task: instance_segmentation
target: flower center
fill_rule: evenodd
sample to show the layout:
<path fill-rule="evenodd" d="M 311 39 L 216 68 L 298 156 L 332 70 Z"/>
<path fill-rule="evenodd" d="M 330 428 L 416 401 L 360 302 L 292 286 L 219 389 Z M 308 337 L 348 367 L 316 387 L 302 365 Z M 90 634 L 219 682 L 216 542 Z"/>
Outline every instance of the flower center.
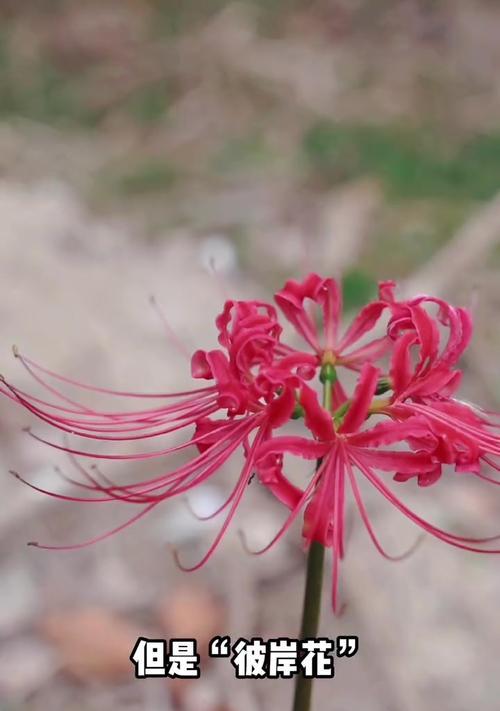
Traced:
<path fill-rule="evenodd" d="M 321 363 L 323 367 L 324 366 L 329 365 L 334 367 L 337 362 L 337 357 L 335 353 L 331 350 L 325 350 L 322 355 Z"/>

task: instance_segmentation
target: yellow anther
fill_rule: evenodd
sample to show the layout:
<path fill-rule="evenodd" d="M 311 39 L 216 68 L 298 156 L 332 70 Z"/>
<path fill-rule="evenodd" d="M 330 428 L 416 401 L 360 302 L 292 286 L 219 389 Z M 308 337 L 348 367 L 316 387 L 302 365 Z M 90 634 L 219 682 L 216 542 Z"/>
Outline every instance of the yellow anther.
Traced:
<path fill-rule="evenodd" d="M 374 414 L 379 412 L 386 408 L 386 407 L 390 405 L 391 401 L 389 398 L 380 398 L 378 399 L 374 399 L 370 405 L 369 410 L 368 410 L 370 414 Z"/>

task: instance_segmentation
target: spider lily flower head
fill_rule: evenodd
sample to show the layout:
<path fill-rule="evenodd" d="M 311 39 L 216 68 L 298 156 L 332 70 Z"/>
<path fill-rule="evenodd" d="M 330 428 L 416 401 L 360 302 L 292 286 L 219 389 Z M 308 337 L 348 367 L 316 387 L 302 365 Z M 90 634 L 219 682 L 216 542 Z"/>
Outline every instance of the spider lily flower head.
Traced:
<path fill-rule="evenodd" d="M 462 537 L 440 528 L 410 510 L 385 482 L 389 474 L 400 484 L 415 478 L 420 487 L 432 485 L 442 476 L 444 464 L 453 464 L 456 470 L 499 483 L 481 471 L 484 466 L 499 469 L 500 441 L 494 423 L 481 411 L 454 398 L 462 377 L 458 362 L 471 338 L 472 324 L 468 312 L 427 295 L 398 302 L 394 282 L 381 282 L 377 299 L 363 307 L 347 329 L 341 329 L 342 297 L 337 281 L 311 274 L 301 282 L 291 280 L 274 296 L 279 309 L 307 344 L 305 351 L 285 344 L 276 307 L 263 301 L 227 301 L 216 320 L 219 348 L 195 351 L 190 361 L 193 379 L 207 381 L 207 386 L 177 393 L 142 393 L 94 387 L 66 378 L 17 353 L 21 363 L 47 394 L 40 398 L 2 380 L 0 392 L 64 435 L 63 443 L 33 435 L 37 439 L 68 454 L 82 480 L 70 480 L 80 491 L 71 497 L 43 490 L 61 499 L 90 502 L 120 501 L 140 510 L 118 528 L 83 544 L 58 548 L 78 548 L 111 535 L 148 513 L 163 501 L 186 493 L 211 479 L 238 450 L 244 454 L 244 464 L 235 476 L 227 500 L 212 516 L 225 512 L 223 525 L 196 568 L 208 560 L 224 536 L 256 471 L 259 481 L 289 512 L 283 527 L 264 550 L 278 542 L 299 515 L 304 515 L 303 535 L 307 546 L 314 540 L 333 550 L 332 604 L 337 611 L 339 567 L 345 551 L 344 529 L 346 498 L 349 490 L 374 546 L 389 559 L 374 530 L 361 494 L 361 479 L 370 484 L 399 511 L 426 532 L 456 547 L 489 553 L 500 552 L 487 547 L 495 537 L 479 539 Z M 136 462 L 158 460 L 161 472 L 153 478 L 120 486 L 97 469 L 84 467 L 82 460 Z M 284 454 L 318 462 L 314 473 L 303 487 L 292 483 L 284 470 Z M 64 386 L 106 395 L 114 405 L 105 409 L 86 405 L 66 394 Z M 116 452 L 116 446 L 149 441 L 161 442 L 148 452 Z M 341 379 L 341 365 L 353 371 L 359 380 L 351 396 Z M 300 417 L 306 436 L 284 435 L 282 427 Z M 310 382 L 316 376 L 323 385 L 324 399 L 322 406 Z M 188 451 L 192 457 L 180 466 L 171 460 L 180 451 Z M 114 404 L 125 398 L 140 403 L 133 409 Z M 168 438 L 175 433 L 185 435 L 180 443 L 169 444 Z M 310 304 L 320 315 L 321 330 L 308 309 Z M 96 443 L 91 452 L 81 447 L 78 440 Z M 99 449 L 96 444 L 114 446 L 113 451 Z"/>
<path fill-rule="evenodd" d="M 391 344 L 387 335 L 372 339 L 369 343 L 352 349 L 363 337 L 375 328 L 383 312 L 390 307 L 387 298 L 381 298 L 366 305 L 354 319 L 343 335 L 339 335 L 342 312 L 342 293 L 339 283 L 331 278 L 322 278 L 315 274 L 311 274 L 302 282 L 289 280 L 281 291 L 276 294 L 274 299 L 287 319 L 313 350 L 317 357 L 317 364 L 342 365 L 354 370 L 359 370 L 364 363 L 376 361 L 389 352 Z M 311 302 L 314 307 L 319 308 L 323 334 L 319 336 L 316 321 L 306 309 L 306 302 Z"/>
<path fill-rule="evenodd" d="M 413 474 L 433 470 L 434 464 L 431 456 L 426 453 L 382 449 L 382 446 L 403 442 L 410 436 L 425 436 L 428 432 L 428 426 L 423 418 L 414 417 L 402 422 L 380 423 L 368 430 L 360 430 L 370 412 L 379 378 L 379 370 L 369 363 L 363 367 L 350 405 L 340 424 L 336 424 L 331 412 L 320 405 L 315 391 L 304 384 L 300 395 L 306 426 L 315 439 L 291 436 L 272 437 L 259 447 L 257 464 L 260 478 L 283 504 L 288 506 L 291 512 L 280 532 L 273 540 L 272 545 L 282 536 L 303 509 L 304 513 L 303 535 L 307 546 L 314 540 L 333 550 L 332 602 L 334 611 L 338 611 L 338 586 L 340 562 L 344 556 L 345 501 L 346 485 L 351 488 L 359 511 L 370 536 L 380 552 L 388 558 L 373 529 L 362 499 L 355 472 L 355 467 L 378 488 L 386 491 L 385 485 L 375 470 Z M 283 472 L 283 457 L 285 453 L 320 462 L 308 485 L 303 489 L 293 486 Z"/>
<path fill-rule="evenodd" d="M 335 612 L 339 611 L 338 589 L 340 564 L 345 552 L 345 523 L 346 489 L 350 489 L 358 511 L 369 536 L 378 551 L 388 560 L 401 560 L 414 550 L 416 543 L 407 551 L 397 555 L 387 553 L 375 532 L 362 496 L 359 477 L 369 483 L 400 512 L 425 532 L 453 546 L 475 552 L 500 553 L 487 546 L 500 536 L 482 538 L 463 537 L 442 529 L 415 513 L 393 492 L 379 472 L 392 473 L 396 481 L 401 482 L 416 477 L 420 485 L 428 485 L 436 480 L 436 468 L 441 466 L 445 458 L 429 420 L 421 415 L 408 415 L 400 420 L 389 418 L 368 428 L 362 428 L 371 414 L 383 412 L 375 396 L 379 379 L 379 370 L 369 363 L 363 366 L 353 397 L 339 422 L 331 412 L 320 405 L 315 391 L 304 385 L 301 391 L 301 399 L 306 425 L 314 439 L 292 436 L 273 436 L 259 446 L 257 464 L 260 479 L 269 489 L 290 511 L 284 524 L 268 546 L 256 553 L 264 553 L 285 534 L 299 514 L 303 512 L 303 536 L 307 548 L 314 540 L 333 551 L 332 605 Z M 303 488 L 293 485 L 283 471 L 283 457 L 284 453 L 319 463 L 308 484 Z"/>
<path fill-rule="evenodd" d="M 498 470 L 497 459 L 500 455 L 500 441 L 495 431 L 495 425 L 480 410 L 454 398 L 462 378 L 458 364 L 470 341 L 472 334 L 472 318 L 466 309 L 453 307 L 442 300 L 429 297 L 419 297 L 402 304 L 393 301 L 394 309 L 388 327 L 388 333 L 394 342 L 388 380 L 392 394 L 382 410 L 394 419 L 402 420 L 416 415 L 425 418 L 429 425 L 431 436 L 411 439 L 410 445 L 434 453 L 436 464 L 432 474 L 426 473 L 418 476 L 418 483 L 426 487 L 440 479 L 443 464 L 454 464 L 457 472 L 469 472 L 481 476 L 481 462 Z M 433 318 L 424 307 L 429 305 L 438 305 L 438 314 Z M 396 474 L 397 481 L 405 481 L 413 475 Z M 445 343 L 441 343 L 440 327 L 445 333 Z"/>

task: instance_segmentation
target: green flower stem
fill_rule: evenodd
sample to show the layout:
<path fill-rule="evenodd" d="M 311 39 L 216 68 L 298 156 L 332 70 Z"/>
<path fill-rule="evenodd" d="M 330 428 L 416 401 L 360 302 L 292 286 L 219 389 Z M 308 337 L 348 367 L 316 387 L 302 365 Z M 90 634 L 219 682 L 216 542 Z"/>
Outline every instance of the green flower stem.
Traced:
<path fill-rule="evenodd" d="M 300 635 L 301 640 L 317 637 L 320 614 L 325 550 L 324 546 L 316 541 L 312 541 L 308 553 L 306 579 Z M 313 679 L 299 674 L 296 678 L 295 692 L 293 706 L 293 711 L 310 711 L 313 685 Z M 332 385 L 335 381 L 336 377 L 335 369 L 330 366 L 323 369 L 321 376 L 323 384 L 323 405 L 330 413 L 332 410 Z M 322 460 L 318 460 L 316 470 L 320 467 Z"/>
<path fill-rule="evenodd" d="M 317 637 L 319 619 L 320 615 L 321 599 L 323 575 L 324 555 L 325 550 L 323 544 L 313 541 L 309 549 L 307 564 L 306 582 L 300 636 L 301 640 Z M 295 692 L 293 706 L 293 711 L 310 711 L 313 683 L 313 679 L 299 674 L 296 678 Z"/>

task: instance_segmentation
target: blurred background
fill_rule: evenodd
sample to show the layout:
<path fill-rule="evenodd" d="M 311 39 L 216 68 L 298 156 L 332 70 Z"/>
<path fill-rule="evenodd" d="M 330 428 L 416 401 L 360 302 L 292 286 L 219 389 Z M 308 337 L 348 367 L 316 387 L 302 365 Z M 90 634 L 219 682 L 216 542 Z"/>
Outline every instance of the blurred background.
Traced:
<path fill-rule="evenodd" d="M 225 297 L 270 298 L 286 279 L 312 269 L 342 278 L 347 314 L 374 295 L 378 278 L 397 278 L 405 295 L 426 290 L 474 308 L 477 334 L 466 358 L 464 396 L 494 409 L 500 402 L 498 314 L 500 249 L 500 5 L 492 0 L 258 0 L 243 2 L 220 0 L 0 0 L 0 372 L 31 392 L 35 385 L 10 352 L 12 344 L 52 369 L 100 386 L 164 391 L 189 385 L 189 361 L 177 350 L 147 298 L 154 294 L 174 331 L 190 351 L 215 343 L 213 320 Z M 296 637 L 305 567 L 299 527 L 265 557 L 246 555 L 235 532 L 241 527 L 257 547 L 273 538 L 283 513 L 258 485 L 252 485 L 230 534 L 205 568 L 189 575 L 178 572 L 167 546 L 175 543 L 187 563 L 201 558 L 221 522 L 198 523 L 182 501 L 166 504 L 140 523 L 98 545 L 72 552 L 47 552 L 25 547 L 33 539 L 55 544 L 79 543 L 119 524 L 129 513 L 122 505 L 98 507 L 59 502 L 29 490 L 6 474 L 13 467 L 41 486 L 66 491 L 53 469 L 57 464 L 71 474 L 69 462 L 21 431 L 28 424 L 45 429 L 5 402 L 0 403 L 0 711 L 258 711 L 291 706 L 292 683 L 278 680 L 237 681 L 227 660 L 202 660 L 202 678 L 194 682 L 136 681 L 128 658 L 137 637 L 197 637 L 202 653 L 212 635 Z M 315 707 L 333 711 L 459 711 L 499 709 L 500 563 L 495 557 L 473 556 L 428 539 L 409 560 L 394 566 L 380 558 L 354 515 L 342 582 L 346 611 L 340 619 L 332 618 L 326 577 L 322 635 L 358 634 L 361 650 L 354 659 L 338 661 L 335 680 L 317 683 Z M 422 492 L 411 481 L 398 490 L 407 502 L 441 526 L 478 535 L 499 531 L 500 493 L 485 483 L 449 478 Z M 380 536 L 398 546 L 413 540 L 414 531 L 372 491 L 365 496 Z M 237 461 L 191 498 L 197 513 L 214 511 L 228 493 Z M 108 476 L 138 478 L 137 467 L 108 465 Z"/>

